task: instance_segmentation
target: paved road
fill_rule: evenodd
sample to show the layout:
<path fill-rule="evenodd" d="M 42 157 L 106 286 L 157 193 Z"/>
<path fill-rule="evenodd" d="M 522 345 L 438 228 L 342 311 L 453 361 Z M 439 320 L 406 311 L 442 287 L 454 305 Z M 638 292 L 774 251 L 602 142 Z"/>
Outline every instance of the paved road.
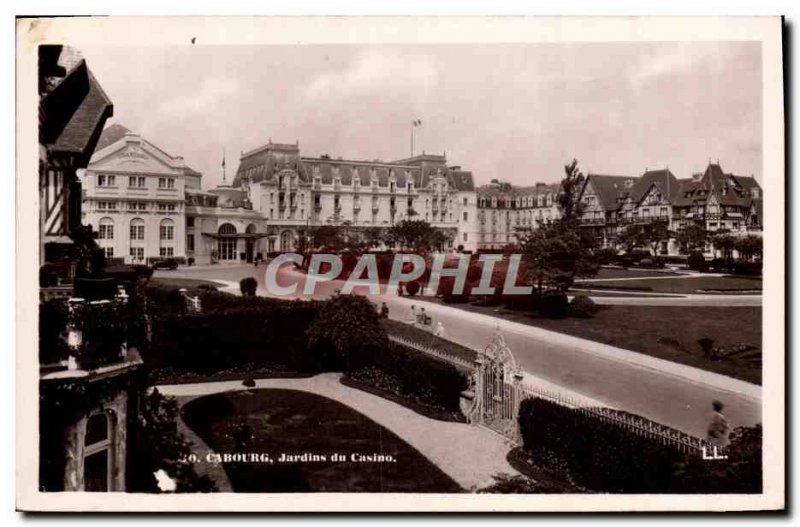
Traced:
<path fill-rule="evenodd" d="M 437 322 L 443 322 L 449 339 L 476 350 L 482 350 L 499 326 L 515 356 L 525 370 L 547 381 L 614 407 L 630 411 L 699 436 L 705 436 L 712 400 L 719 399 L 726 404 L 726 414 L 732 426 L 751 425 L 761 421 L 761 388 L 731 379 L 730 388 L 723 389 L 705 384 L 702 380 L 716 375 L 694 369 L 697 378 L 690 378 L 625 359 L 643 357 L 624 350 L 617 354 L 602 353 L 603 345 L 590 341 L 480 315 L 470 316 L 463 311 L 427 302 L 416 302 L 427 309 Z M 209 270 L 180 270 L 172 276 L 202 277 L 237 281 L 243 276 L 255 276 L 259 281 L 259 294 L 267 294 L 262 285 L 264 267 L 238 267 Z M 371 299 L 376 302 L 386 301 L 392 318 L 403 320 L 409 316 L 410 300 L 392 295 L 381 295 Z M 279 275 L 278 283 L 283 286 L 296 280 L 302 285 L 305 276 L 285 266 Z M 315 298 L 324 298 L 342 286 L 341 281 L 319 284 L 315 291 Z M 607 300 L 625 300 L 662 301 L 671 299 L 651 298 L 615 298 Z"/>

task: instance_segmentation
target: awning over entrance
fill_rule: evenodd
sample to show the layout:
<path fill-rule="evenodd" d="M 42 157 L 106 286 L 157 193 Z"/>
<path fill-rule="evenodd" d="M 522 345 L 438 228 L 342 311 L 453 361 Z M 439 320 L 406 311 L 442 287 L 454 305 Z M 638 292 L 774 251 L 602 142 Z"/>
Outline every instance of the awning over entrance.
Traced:
<path fill-rule="evenodd" d="M 203 232 L 202 235 L 210 237 L 216 239 L 247 239 L 254 240 L 274 235 L 267 233 L 211 233 Z"/>

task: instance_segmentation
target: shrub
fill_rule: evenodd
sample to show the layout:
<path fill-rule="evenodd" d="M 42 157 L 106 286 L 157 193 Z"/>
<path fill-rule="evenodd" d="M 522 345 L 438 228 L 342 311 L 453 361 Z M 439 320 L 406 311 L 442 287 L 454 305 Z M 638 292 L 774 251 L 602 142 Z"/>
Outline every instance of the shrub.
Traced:
<path fill-rule="evenodd" d="M 467 388 L 467 380 L 455 367 L 419 352 L 396 344 L 387 345 L 369 350 L 362 347 L 352 349 L 347 356 L 346 370 L 349 376 L 357 380 L 415 400 L 423 404 L 455 412 L 459 411 L 460 393 Z"/>
<path fill-rule="evenodd" d="M 700 338 L 697 342 L 706 357 L 711 357 L 714 346 L 715 341 L 710 338 Z"/>
<path fill-rule="evenodd" d="M 248 388 L 254 388 L 256 385 L 255 380 L 250 376 L 248 376 L 243 380 L 242 385 Z"/>
<path fill-rule="evenodd" d="M 640 260 L 638 264 L 641 267 L 647 268 L 651 268 L 654 267 L 654 260 L 650 258 L 645 258 L 641 260 Z"/>
<path fill-rule="evenodd" d="M 585 295 L 576 295 L 570 303 L 570 311 L 572 316 L 583 318 L 592 318 L 596 313 L 598 308 L 595 302 L 589 297 Z"/>
<path fill-rule="evenodd" d="M 388 345 L 386 334 L 380 324 L 380 318 L 372 303 L 364 297 L 357 295 L 339 295 L 323 303 L 321 308 L 307 330 L 309 344 L 314 352 L 320 367 L 338 369 L 348 354 L 364 349 L 371 351 Z"/>
<path fill-rule="evenodd" d="M 187 265 L 190 266 L 194 266 L 195 262 L 195 258 L 193 257 L 188 257 L 187 260 Z"/>
<path fill-rule="evenodd" d="M 683 455 L 674 448 L 663 445 L 656 440 L 634 434 L 602 418 L 577 409 L 568 408 L 542 398 L 529 398 L 520 403 L 519 424 L 523 442 L 523 449 L 540 463 L 568 470 L 568 476 L 579 485 L 602 492 L 664 493 L 672 488 L 672 476 L 678 463 L 683 460 Z"/>
<path fill-rule="evenodd" d="M 709 268 L 709 265 L 701 251 L 693 251 L 688 257 L 687 262 L 688 268 L 694 270 L 702 272 L 707 272 Z"/>
<path fill-rule="evenodd" d="M 154 474 L 157 470 L 162 469 L 177 482 L 176 492 L 212 492 L 216 490 L 213 482 L 206 476 L 198 476 L 192 463 L 186 463 L 185 459 L 191 452 L 191 446 L 177 429 L 178 405 L 175 399 L 162 396 L 157 389 L 142 398 L 139 420 L 140 426 L 133 438 L 135 442 L 133 456 L 136 461 L 132 468 L 131 482 L 131 491 L 155 493 L 159 492 Z"/>
<path fill-rule="evenodd" d="M 406 284 L 406 291 L 409 296 L 415 296 L 420 290 L 420 285 L 418 281 L 413 281 Z"/>
<path fill-rule="evenodd" d="M 537 306 L 537 300 L 538 296 L 534 293 L 529 295 L 504 295 L 504 304 L 507 309 L 518 311 L 532 312 L 536 310 Z"/>
<path fill-rule="evenodd" d="M 554 319 L 563 318 L 568 314 L 568 308 L 569 304 L 566 294 L 560 291 L 546 291 L 536 297 L 535 303 L 536 309 L 541 316 Z"/>
<path fill-rule="evenodd" d="M 733 266 L 732 270 L 735 274 L 749 276 L 761 276 L 762 274 L 763 265 L 762 262 L 755 262 L 737 261 Z"/>
<path fill-rule="evenodd" d="M 240 280 L 240 290 L 243 296 L 251 296 L 251 297 L 256 295 L 257 286 L 257 282 L 255 278 L 251 277 L 247 277 Z"/>
<path fill-rule="evenodd" d="M 607 265 L 613 262 L 617 256 L 617 252 L 615 249 L 608 247 L 597 249 L 594 253 L 594 257 L 597 264 L 602 265 Z"/>

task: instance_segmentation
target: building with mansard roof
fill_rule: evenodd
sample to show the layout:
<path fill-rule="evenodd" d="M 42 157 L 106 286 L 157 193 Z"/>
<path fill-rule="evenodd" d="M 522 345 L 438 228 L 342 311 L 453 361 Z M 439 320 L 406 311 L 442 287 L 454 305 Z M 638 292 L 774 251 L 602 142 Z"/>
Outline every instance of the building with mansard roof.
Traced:
<path fill-rule="evenodd" d="M 478 211 L 478 249 L 499 249 L 509 244 L 516 243 L 524 233 L 536 228 L 540 224 L 549 222 L 560 216 L 557 197 L 561 185 L 540 183 L 532 186 L 514 186 L 509 183 L 494 179 L 490 184 L 481 186 L 477 189 Z"/>
<path fill-rule="evenodd" d="M 477 249 L 477 207 L 473 173 L 448 164 L 445 156 L 425 154 L 390 162 L 344 159 L 327 156 L 313 157 L 301 156 L 299 144 L 274 143 L 270 140 L 267 144 L 242 154 L 232 187 L 243 190 L 254 211 L 259 212 L 269 225 L 269 232 L 259 244 L 259 249 L 266 252 L 294 250 L 304 229 L 315 226 L 348 224 L 351 228 L 387 227 L 408 218 L 424 219 L 447 234 L 447 248 Z"/>

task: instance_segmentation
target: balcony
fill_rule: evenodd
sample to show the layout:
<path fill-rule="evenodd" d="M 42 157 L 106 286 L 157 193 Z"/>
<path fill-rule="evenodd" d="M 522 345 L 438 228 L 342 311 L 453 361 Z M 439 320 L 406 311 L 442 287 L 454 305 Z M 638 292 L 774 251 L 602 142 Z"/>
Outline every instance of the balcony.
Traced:
<path fill-rule="evenodd" d="M 313 208 L 314 212 L 318 213 L 321 212 L 322 208 L 321 204 L 316 202 Z"/>
<path fill-rule="evenodd" d="M 605 218 L 582 218 L 581 220 L 581 224 L 584 225 L 592 226 L 597 225 L 604 225 L 606 222 Z"/>
<path fill-rule="evenodd" d="M 127 305 L 128 297 L 120 285 L 119 294 L 113 299 L 87 302 L 77 298 L 51 300 L 40 305 L 42 321 L 39 356 L 43 381 L 69 379 L 108 374 L 141 363 L 137 353 L 128 351 L 127 341 L 131 333 L 129 328 L 137 326 Z"/>

